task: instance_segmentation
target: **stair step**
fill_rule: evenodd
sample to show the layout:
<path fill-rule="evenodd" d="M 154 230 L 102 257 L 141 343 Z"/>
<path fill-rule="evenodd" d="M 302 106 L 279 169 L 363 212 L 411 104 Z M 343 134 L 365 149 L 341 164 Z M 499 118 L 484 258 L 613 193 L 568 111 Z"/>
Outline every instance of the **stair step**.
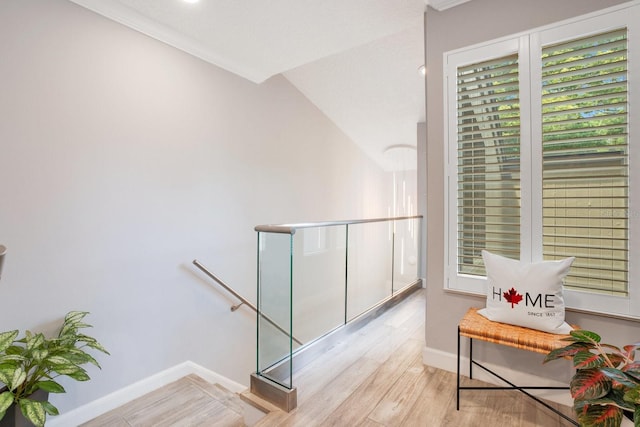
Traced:
<path fill-rule="evenodd" d="M 150 426 L 159 427 L 194 427 L 198 426 L 217 427 L 245 427 L 256 424 L 260 419 L 264 417 L 264 413 L 245 403 L 239 395 L 228 390 L 219 384 L 213 384 L 196 375 L 191 374 L 164 386 L 100 416 L 82 425 L 81 427 Z"/>
<path fill-rule="evenodd" d="M 257 409 L 267 414 L 276 411 L 280 411 L 279 408 L 268 401 L 252 393 L 248 390 L 247 390 L 239 394 L 240 399 L 256 408 Z"/>

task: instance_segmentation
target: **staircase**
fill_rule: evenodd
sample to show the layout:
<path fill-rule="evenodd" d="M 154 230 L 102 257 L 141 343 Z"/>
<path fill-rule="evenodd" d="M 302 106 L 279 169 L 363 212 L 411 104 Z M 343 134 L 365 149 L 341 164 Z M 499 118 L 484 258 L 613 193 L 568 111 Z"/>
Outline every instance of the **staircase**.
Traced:
<path fill-rule="evenodd" d="M 242 397 L 217 384 L 210 383 L 196 375 L 191 374 L 132 401 L 81 425 L 81 427 L 142 427 L 152 426 L 157 427 L 168 426 L 175 427 L 179 426 L 190 427 L 201 426 L 214 427 L 252 427 L 257 425 L 261 419 L 265 418 L 265 411 L 258 409 L 261 405 L 259 401 L 254 401 L 250 395 Z"/>

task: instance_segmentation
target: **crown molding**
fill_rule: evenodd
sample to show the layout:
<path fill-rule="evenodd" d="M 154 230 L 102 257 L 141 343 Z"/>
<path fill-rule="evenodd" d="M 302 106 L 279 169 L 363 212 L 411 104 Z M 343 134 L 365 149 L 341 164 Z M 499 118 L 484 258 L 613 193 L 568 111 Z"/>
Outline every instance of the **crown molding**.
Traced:
<path fill-rule="evenodd" d="M 471 0 L 425 0 L 426 5 L 431 7 L 439 11 L 441 11 L 460 5 Z"/>
<path fill-rule="evenodd" d="M 205 61 L 251 81 L 255 83 L 261 83 L 271 76 L 240 66 L 221 57 L 212 51 L 207 46 L 192 39 L 179 32 L 157 22 L 115 1 L 109 0 L 68 0 L 96 13 L 121 24 L 178 49 L 186 52 Z"/>

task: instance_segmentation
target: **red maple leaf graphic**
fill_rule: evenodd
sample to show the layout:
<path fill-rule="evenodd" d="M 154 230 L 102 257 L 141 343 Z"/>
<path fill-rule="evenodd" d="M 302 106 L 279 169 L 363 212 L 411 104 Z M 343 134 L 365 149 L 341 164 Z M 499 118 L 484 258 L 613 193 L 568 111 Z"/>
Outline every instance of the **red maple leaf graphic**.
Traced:
<path fill-rule="evenodd" d="M 511 303 L 511 307 L 514 308 L 514 304 L 518 304 L 523 298 L 522 295 L 518 294 L 518 292 L 512 287 L 508 292 L 504 292 L 503 295 L 506 300 L 510 303 Z"/>

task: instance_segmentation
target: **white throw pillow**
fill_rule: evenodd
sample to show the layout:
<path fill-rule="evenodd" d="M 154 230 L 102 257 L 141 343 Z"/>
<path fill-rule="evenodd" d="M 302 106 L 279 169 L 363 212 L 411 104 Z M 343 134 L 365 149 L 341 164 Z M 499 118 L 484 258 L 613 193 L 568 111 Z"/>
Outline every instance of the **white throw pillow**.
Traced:
<path fill-rule="evenodd" d="M 478 311 L 484 316 L 493 321 L 516 325 L 557 334 L 567 334 L 573 329 L 565 321 L 565 307 L 562 292 L 563 281 L 569 270 L 575 258 L 572 257 L 557 261 L 545 261 L 534 263 L 527 263 L 503 257 L 483 250 L 482 254 L 487 274 L 487 297 L 486 308 Z"/>

